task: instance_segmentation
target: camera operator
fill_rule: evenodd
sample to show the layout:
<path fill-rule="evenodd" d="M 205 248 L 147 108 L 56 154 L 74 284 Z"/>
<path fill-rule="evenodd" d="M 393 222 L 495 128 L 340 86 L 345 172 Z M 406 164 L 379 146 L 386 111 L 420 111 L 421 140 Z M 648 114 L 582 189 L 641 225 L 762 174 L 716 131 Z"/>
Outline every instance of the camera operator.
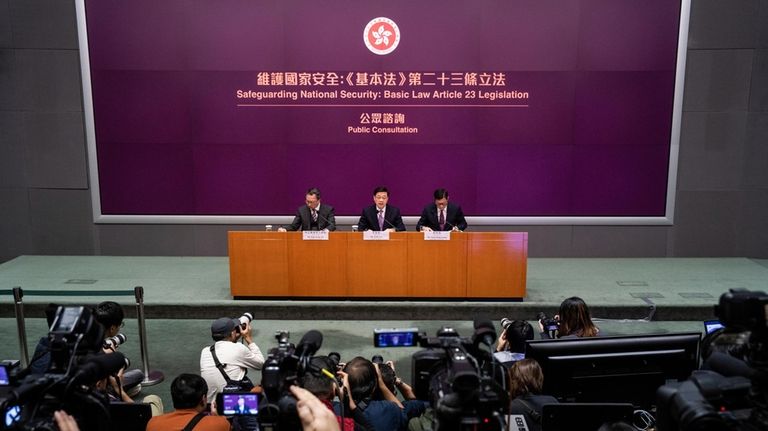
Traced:
<path fill-rule="evenodd" d="M 539 323 L 541 331 L 541 338 L 545 339 L 552 338 L 571 338 L 594 337 L 599 335 L 599 329 L 592 321 L 588 307 L 583 299 L 574 296 L 566 299 L 560 305 L 558 314 L 554 318 L 557 325 L 556 337 L 552 336 L 551 331 L 544 329 L 549 325 L 544 321 L 546 317 L 540 318 Z"/>
<path fill-rule="evenodd" d="M 135 402 L 133 398 L 129 396 L 122 385 L 125 369 L 121 368 L 117 374 L 106 378 L 96 382 L 95 389 L 101 392 L 106 396 L 110 403 L 119 402 L 127 403 L 131 404 Z M 150 406 L 153 417 L 162 415 L 164 410 L 162 400 L 158 395 L 150 394 L 142 398 L 141 402 Z"/>
<path fill-rule="evenodd" d="M 388 361 L 384 362 L 380 355 L 376 355 L 373 359 L 374 364 L 378 365 L 379 373 L 384 384 L 395 397 L 397 397 L 398 389 L 403 398 L 402 405 L 407 418 L 410 419 L 423 414 L 428 406 L 428 402 L 424 401 L 418 400 L 411 386 L 398 377 L 397 377 L 393 361 Z M 377 388 L 372 399 L 382 400 L 386 399 L 381 390 Z"/>
<path fill-rule="evenodd" d="M 104 328 L 104 340 L 117 336 L 124 325 L 124 312 L 121 305 L 113 301 L 105 301 L 98 304 L 94 311 L 94 316 L 97 322 L 101 324 Z M 132 397 L 137 395 L 142 389 L 140 384 L 144 379 L 144 375 L 142 371 L 138 369 L 133 369 L 123 372 L 121 383 L 122 387 L 127 394 Z M 104 349 L 105 353 L 110 353 L 116 351 L 119 345 L 115 344 L 110 344 L 110 346 Z"/>
<path fill-rule="evenodd" d="M 521 360 L 525 358 L 525 351 L 526 341 L 534 339 L 534 330 L 531 324 L 523 320 L 517 320 L 511 321 L 508 319 L 502 319 L 502 325 L 503 329 L 499 336 L 494 356 L 502 365 L 509 365 L 513 362 Z"/>
<path fill-rule="evenodd" d="M 543 372 L 539 364 L 533 359 L 528 358 L 514 363 L 511 367 L 508 374 L 509 378 L 510 404 L 510 414 L 514 415 L 519 414 L 525 416 L 529 431 L 541 431 L 542 413 L 544 404 L 551 404 L 558 403 L 557 399 L 551 396 L 541 394 L 544 379 Z"/>
<path fill-rule="evenodd" d="M 183 430 L 188 427 L 197 431 L 230 431 L 230 425 L 226 418 L 213 414 L 208 414 L 207 409 L 208 400 L 206 395 L 208 391 L 207 384 L 202 377 L 192 374 L 181 374 L 171 382 L 171 394 L 175 411 L 151 418 L 145 431 Z"/>
<path fill-rule="evenodd" d="M 361 410 L 364 416 L 376 431 L 388 431 L 405 430 L 407 426 L 407 418 L 402 405 L 399 401 L 386 386 L 376 365 L 364 357 L 356 357 L 346 363 L 343 371 L 337 373 L 342 376 L 343 385 L 350 397 L 342 402 L 348 401 L 349 410 L 353 411 L 357 409 Z M 372 399 L 377 388 L 382 392 L 384 399 L 380 400 Z"/>
<path fill-rule="evenodd" d="M 208 387 L 207 396 L 209 400 L 213 400 L 218 392 L 222 391 L 231 382 L 239 385 L 242 390 L 250 390 L 254 386 L 246 376 L 248 368 L 260 370 L 265 360 L 261 351 L 252 339 L 250 323 L 244 323 L 244 329 L 239 320 L 223 317 L 214 321 L 211 326 L 211 333 L 214 344 L 202 349 L 200 359 L 201 376 L 205 379 Z M 245 344 L 237 342 L 242 338 Z"/>

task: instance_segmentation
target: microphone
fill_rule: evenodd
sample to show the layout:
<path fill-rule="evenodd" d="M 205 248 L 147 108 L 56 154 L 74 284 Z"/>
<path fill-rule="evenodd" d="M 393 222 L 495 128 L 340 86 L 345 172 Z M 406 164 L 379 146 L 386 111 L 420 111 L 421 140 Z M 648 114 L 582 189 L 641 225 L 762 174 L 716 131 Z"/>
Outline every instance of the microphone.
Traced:
<path fill-rule="evenodd" d="M 89 385 L 116 373 L 126 365 L 125 356 L 120 352 L 113 352 L 115 353 L 94 355 L 80 367 L 72 378 L 70 385 L 76 382 Z"/>
<path fill-rule="evenodd" d="M 383 219 L 385 223 L 386 224 L 387 224 L 393 228 L 396 232 L 398 229 L 398 228 L 392 224 L 389 220 L 386 219 L 386 216 L 385 215 Z M 379 211 L 377 207 L 377 212 Z M 377 223 L 378 225 L 378 221 L 377 219 Z"/>
<path fill-rule="evenodd" d="M 335 230 L 335 223 L 330 222 L 327 218 L 322 215 L 319 211 L 315 211 L 315 212 L 320 220 L 321 219 L 327 223 L 328 227 L 326 227 L 326 229 L 331 230 Z M 333 229 L 330 229 L 330 227 L 333 227 Z"/>
<path fill-rule="evenodd" d="M 310 330 L 302 337 L 295 351 L 295 355 L 302 359 L 313 355 L 322 346 L 323 336 L 318 330 Z"/>

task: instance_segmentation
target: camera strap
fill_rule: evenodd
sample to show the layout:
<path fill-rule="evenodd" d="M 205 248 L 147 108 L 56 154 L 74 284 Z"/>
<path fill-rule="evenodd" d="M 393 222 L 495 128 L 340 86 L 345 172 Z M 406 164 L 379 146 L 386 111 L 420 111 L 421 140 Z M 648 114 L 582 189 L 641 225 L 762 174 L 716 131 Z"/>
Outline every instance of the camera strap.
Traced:
<path fill-rule="evenodd" d="M 235 385 L 239 383 L 234 381 L 233 381 L 224 370 L 225 365 L 220 362 L 216 354 L 215 349 L 215 344 L 210 346 L 210 351 L 215 364 L 217 368 L 220 372 L 226 381 L 227 385 Z"/>
<path fill-rule="evenodd" d="M 197 425 L 200 420 L 207 415 L 204 411 L 196 414 L 187 424 L 182 430 L 183 431 L 191 431 Z"/>

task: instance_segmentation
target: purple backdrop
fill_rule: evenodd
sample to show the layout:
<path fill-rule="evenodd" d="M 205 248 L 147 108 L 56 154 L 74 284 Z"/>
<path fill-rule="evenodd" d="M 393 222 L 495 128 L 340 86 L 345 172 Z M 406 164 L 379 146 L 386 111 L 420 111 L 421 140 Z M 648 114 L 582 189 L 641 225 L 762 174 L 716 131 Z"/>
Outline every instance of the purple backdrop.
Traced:
<path fill-rule="evenodd" d="M 108 215 L 292 215 L 309 186 L 321 187 L 325 202 L 337 206 L 337 215 L 358 215 L 377 185 L 389 186 L 392 202 L 407 215 L 417 215 L 436 187 L 445 187 L 470 216 L 664 216 L 668 170 L 680 3 L 666 0 L 585 0 L 385 1 L 133 0 L 124 2 L 86 1 L 86 8 L 102 213 Z M 362 43 L 365 24 L 379 16 L 395 21 L 401 34 L 398 47 L 388 55 L 375 55 Z M 259 92 L 336 91 L 337 98 L 237 98 L 237 90 Z M 384 91 L 426 92 L 459 91 L 463 99 L 382 99 Z M 351 133 L 349 127 L 415 128 L 419 133 Z M 527 98 L 489 100 L 476 98 L 483 91 L 528 92 Z M 357 77 L 392 73 L 397 83 L 362 86 Z M 325 85 L 290 85 L 279 81 L 306 72 Z M 495 86 L 473 85 L 463 78 L 472 74 L 502 77 Z M 379 93 L 378 99 L 340 99 L 341 91 Z M 389 124 L 364 123 L 380 114 Z M 273 74 L 270 82 L 259 81 L 259 73 Z M 410 74 L 419 74 L 422 83 L 410 83 Z M 342 78 L 334 87 L 333 76 Z"/>

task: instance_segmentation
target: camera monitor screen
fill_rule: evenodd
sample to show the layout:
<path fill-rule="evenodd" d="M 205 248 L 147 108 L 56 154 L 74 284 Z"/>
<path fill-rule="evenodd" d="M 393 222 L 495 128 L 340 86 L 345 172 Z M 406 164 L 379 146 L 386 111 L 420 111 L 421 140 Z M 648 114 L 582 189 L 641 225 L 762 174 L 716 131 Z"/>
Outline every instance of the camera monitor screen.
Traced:
<path fill-rule="evenodd" d="M 50 330 L 52 333 L 61 334 L 69 334 L 74 332 L 83 312 L 84 307 L 80 306 L 62 306 L 58 309 L 56 318 Z"/>
<path fill-rule="evenodd" d="M 418 328 L 402 328 L 398 329 L 374 329 L 374 347 L 409 347 L 416 346 L 418 335 Z"/>
<path fill-rule="evenodd" d="M 719 329 L 724 327 L 724 325 L 718 320 L 708 320 L 703 322 L 704 324 L 705 330 L 707 334 L 710 334 L 715 331 Z"/>
<path fill-rule="evenodd" d="M 656 389 L 669 382 L 686 380 L 698 366 L 701 333 L 678 333 L 668 334 L 527 341 L 526 358 L 534 358 L 541 366 L 545 375 L 543 393 L 557 397 L 560 401 L 573 402 L 602 402 L 629 403 L 646 408 L 654 405 Z"/>
<path fill-rule="evenodd" d="M 257 415 L 258 413 L 259 398 L 258 394 L 248 392 L 244 393 L 221 393 L 220 408 L 221 413 L 228 416 L 235 415 Z"/>
<path fill-rule="evenodd" d="M 8 371 L 5 365 L 0 365 L 0 386 L 5 386 L 10 384 L 9 380 Z"/>

